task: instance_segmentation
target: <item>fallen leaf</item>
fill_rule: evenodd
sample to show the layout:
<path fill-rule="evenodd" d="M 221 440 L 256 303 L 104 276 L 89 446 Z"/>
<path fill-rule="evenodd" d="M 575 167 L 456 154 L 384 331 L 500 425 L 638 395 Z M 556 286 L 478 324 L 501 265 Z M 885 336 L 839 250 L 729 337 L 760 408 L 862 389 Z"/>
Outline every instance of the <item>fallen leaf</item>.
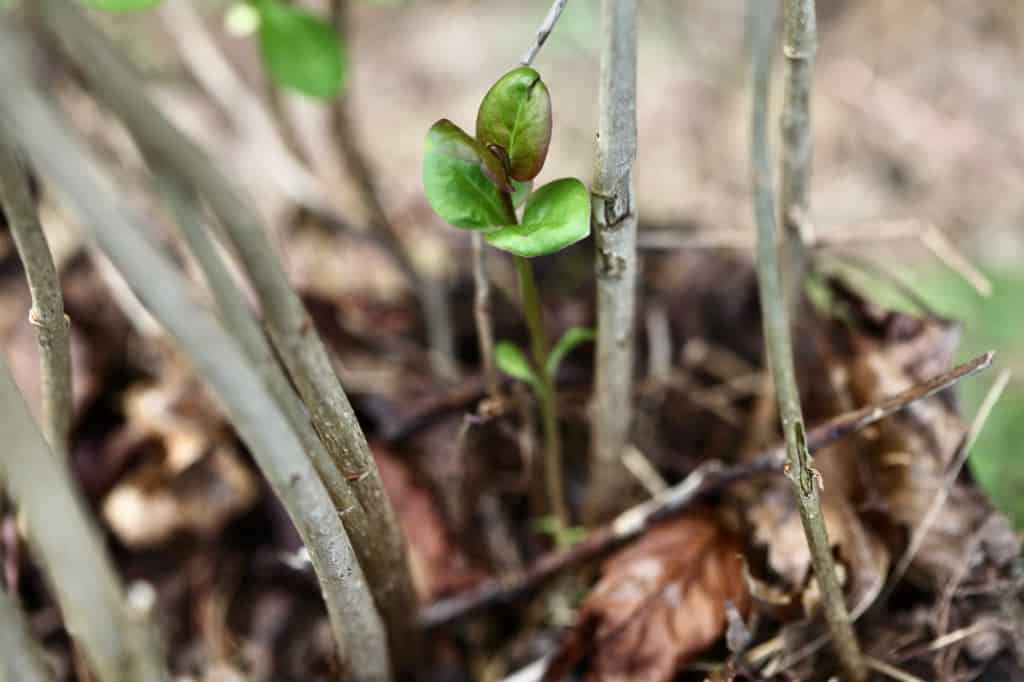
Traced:
<path fill-rule="evenodd" d="M 406 466 L 380 443 L 371 443 L 385 491 L 395 508 L 399 523 L 409 544 L 410 563 L 416 590 L 425 602 L 468 586 L 482 577 L 478 572 L 471 569 L 461 549 L 455 544 L 433 497 L 428 490 L 418 484 Z"/>
<path fill-rule="evenodd" d="M 726 633 L 728 604 L 733 604 L 741 615 L 747 612 L 750 600 L 743 577 L 743 562 L 740 541 L 720 527 L 712 516 L 696 512 L 651 529 L 639 541 L 611 557 L 604 565 L 602 578 L 581 606 L 578 623 L 564 640 L 546 679 L 552 680 L 569 671 L 587 656 L 591 656 L 587 679 L 596 682 L 654 682 L 672 679 L 678 670 Z"/>

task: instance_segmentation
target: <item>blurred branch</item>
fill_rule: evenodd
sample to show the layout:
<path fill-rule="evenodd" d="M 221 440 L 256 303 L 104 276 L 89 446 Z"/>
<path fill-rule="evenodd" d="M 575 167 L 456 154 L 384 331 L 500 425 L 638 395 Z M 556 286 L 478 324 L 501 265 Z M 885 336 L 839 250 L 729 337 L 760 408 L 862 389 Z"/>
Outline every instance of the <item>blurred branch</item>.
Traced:
<path fill-rule="evenodd" d="M 25 618 L 13 597 L 0 590 L 0 680 L 15 682 L 52 682 L 55 678 L 45 661 L 40 645 L 33 639 Z"/>
<path fill-rule="evenodd" d="M 530 66 L 545 43 L 558 21 L 566 5 L 568 0 L 555 0 L 537 31 L 536 36 L 535 43 L 529 48 L 520 61 L 521 66 Z"/>
<path fill-rule="evenodd" d="M 685 479 L 653 498 L 622 513 L 611 523 L 591 530 L 583 541 L 569 549 L 548 554 L 522 571 L 488 580 L 467 591 L 431 604 L 420 611 L 419 622 L 425 628 L 442 626 L 491 607 L 507 604 L 536 589 L 565 569 L 601 557 L 614 549 L 639 537 L 650 528 L 681 513 L 706 496 L 736 482 L 761 475 L 782 473 L 786 459 L 785 445 L 777 445 L 756 454 L 746 463 L 726 467 L 715 461 L 705 463 L 692 471 Z M 810 430 L 807 440 L 808 451 L 816 452 L 845 436 L 865 428 L 904 409 L 915 402 L 925 399 L 990 366 L 994 354 L 987 353 L 907 390 L 860 409 L 840 415 Z"/>
<path fill-rule="evenodd" d="M 781 180 L 779 205 L 783 235 L 783 266 L 784 290 L 790 311 L 795 313 L 801 292 L 803 279 L 807 264 L 807 255 L 801 222 L 809 213 L 809 198 L 811 171 L 813 156 L 813 137 L 811 107 L 814 63 L 817 46 L 815 0 L 785 0 L 783 50 L 785 61 L 785 83 L 783 111 L 781 116 L 782 146 Z"/>
<path fill-rule="evenodd" d="M 25 521 L 30 545 L 60 604 L 68 631 L 80 646 L 100 682 L 168 682 L 170 677 L 144 615 L 130 610 L 109 557 L 96 528 L 90 523 L 85 506 L 75 490 L 67 472 L 47 445 L 15 383 L 5 359 L 0 356 L 0 431 L 4 439 L 4 447 L 0 449 L 0 478 Z M 10 50 L 0 48 L 0 69 L 9 69 Z M 0 29 L 0 44 L 5 48 L 12 35 Z M 13 86 L 4 72 L 0 77 L 3 87 Z M 16 98 L 3 98 L 2 107 Z"/>
<path fill-rule="evenodd" d="M 905 239 L 917 239 L 937 260 L 959 276 L 981 296 L 988 297 L 992 292 L 991 282 L 951 241 L 937 226 L 924 220 L 910 219 L 875 221 L 833 228 L 827 231 L 808 234 L 802 229 L 805 249 L 837 248 L 847 246 L 868 246 L 883 241 Z M 755 247 L 757 237 L 744 230 L 726 229 L 702 230 L 692 234 L 683 234 L 673 229 L 644 230 L 637 239 L 640 249 L 746 249 Z"/>
<path fill-rule="evenodd" d="M 620 460 L 628 440 L 632 414 L 634 329 L 637 264 L 636 244 L 637 216 L 633 186 L 632 166 L 636 156 L 636 81 L 637 75 L 636 0 L 602 0 L 602 47 L 595 177 L 592 189 L 592 214 L 596 251 L 597 316 L 594 401 L 591 435 L 593 453 L 592 478 L 584 516 L 591 520 L 602 517 L 606 507 L 617 502 L 622 483 L 630 479 L 622 475 Z"/>
<path fill-rule="evenodd" d="M 36 203 L 31 193 L 26 169 L 22 165 L 14 148 L 0 139 L 0 209 L 6 217 L 28 280 L 33 304 L 28 318 L 34 329 L 41 359 L 42 389 L 42 427 L 51 449 L 59 456 L 68 452 L 68 439 L 73 412 L 69 322 L 64 310 L 59 278 L 38 215 Z"/>
<path fill-rule="evenodd" d="M 196 366 L 198 374 L 209 382 L 275 491 L 308 549 L 322 589 L 338 650 L 352 652 L 345 660 L 356 680 L 388 680 L 390 675 L 385 634 L 363 574 L 343 526 L 322 483 L 303 452 L 302 445 L 240 349 L 211 316 L 189 299 L 187 282 L 143 236 L 143 230 L 114 203 L 115 185 L 93 164 L 80 141 L 70 134 L 56 113 L 16 66 L 13 34 L 5 33 L 0 40 L 0 89 L 20 93 L 18 98 L 4 98 L 0 105 L 4 131 L 24 148 L 39 170 L 47 175 L 79 215 L 95 240 L 154 316 L 169 330 Z M 24 456 L 6 471 L 15 491 L 31 482 L 36 490 L 46 490 L 45 508 L 26 507 L 30 519 L 57 518 L 62 521 L 46 528 L 64 528 L 65 518 L 53 510 L 52 493 L 39 477 L 25 478 L 39 458 Z M 72 570 L 77 577 L 89 573 L 59 552 L 44 561 L 50 571 Z M 72 624 L 71 630 L 84 636 L 107 637 L 109 628 Z M 125 679 L 146 680 L 146 676 L 134 675 Z"/>
<path fill-rule="evenodd" d="M 218 170 L 197 146 L 173 127 L 145 95 L 143 86 L 124 59 L 117 55 L 76 6 L 60 0 L 40 0 L 32 6 L 42 16 L 44 25 L 72 63 L 82 72 L 98 96 L 116 112 L 144 152 L 163 170 L 188 182 L 199 193 L 223 225 L 259 297 L 273 344 L 311 415 L 312 422 L 328 452 L 351 485 L 366 514 L 370 527 L 375 529 L 377 547 L 387 565 L 389 599 L 405 603 L 404 613 L 410 619 L 414 611 L 415 595 L 405 553 L 405 543 L 367 442 L 322 342 L 297 294 L 292 290 L 252 201 Z"/>
<path fill-rule="evenodd" d="M 354 183 L 361 201 L 369 215 L 371 227 L 406 278 L 420 302 L 426 325 L 431 361 L 435 375 L 448 379 L 456 379 L 458 374 L 450 314 L 443 278 L 430 276 L 414 260 L 411 247 L 403 238 L 385 211 L 369 160 L 353 122 L 350 92 L 334 100 L 330 108 L 331 131 Z M 331 15 L 343 44 L 349 45 L 349 0 L 331 0 Z"/>
<path fill-rule="evenodd" d="M 786 301 L 782 286 L 777 245 L 767 119 L 771 69 L 771 57 L 774 41 L 774 9 L 764 9 L 772 4 L 749 0 L 750 37 L 753 66 L 753 103 L 751 113 L 751 169 L 754 198 L 754 215 L 758 230 L 757 267 L 761 311 L 768 362 L 774 382 L 776 401 L 786 443 L 786 473 L 791 482 L 810 552 L 815 575 L 822 595 L 822 606 L 843 669 L 851 680 L 858 682 L 866 677 L 864 663 L 838 580 L 820 502 L 818 474 L 812 467 L 808 450 L 795 372 Z M 791 3 L 787 0 L 787 13 Z"/>
<path fill-rule="evenodd" d="M 309 416 L 281 368 L 263 331 L 255 320 L 242 292 L 221 258 L 202 221 L 201 208 L 195 196 L 178 181 L 162 175 L 160 182 L 177 218 L 177 222 L 191 252 L 195 257 L 222 316 L 226 328 L 240 344 L 248 359 L 260 374 L 271 396 L 285 416 L 325 486 L 334 506 L 335 511 L 342 520 L 379 608 L 385 616 L 385 624 L 407 620 L 401 610 L 408 606 L 400 600 L 396 600 L 388 587 L 391 580 L 387 558 L 376 545 L 375 530 L 370 525 L 362 506 L 356 498 L 348 481 L 330 457 L 309 421 Z M 398 643 L 394 633 L 391 644 Z"/>

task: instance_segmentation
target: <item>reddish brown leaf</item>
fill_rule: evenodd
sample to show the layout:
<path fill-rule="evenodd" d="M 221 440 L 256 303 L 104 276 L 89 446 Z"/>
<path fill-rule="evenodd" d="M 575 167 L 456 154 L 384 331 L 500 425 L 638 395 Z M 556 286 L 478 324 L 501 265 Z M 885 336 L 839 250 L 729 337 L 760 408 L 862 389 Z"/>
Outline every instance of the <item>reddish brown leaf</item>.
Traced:
<path fill-rule="evenodd" d="M 424 600 L 430 600 L 465 587 L 479 579 L 480 575 L 469 568 L 463 552 L 454 542 L 431 494 L 416 482 L 406 467 L 381 444 L 375 442 L 372 446 L 385 490 L 393 504 L 401 527 L 408 540 L 410 560 L 416 590 Z"/>
<path fill-rule="evenodd" d="M 745 614 L 750 602 L 744 579 L 740 543 L 707 514 L 694 513 L 652 529 L 639 541 L 613 556 L 604 566 L 603 577 L 582 605 L 577 627 L 568 636 L 550 669 L 549 679 L 568 670 L 591 653 L 588 680 L 605 682 L 669 681 L 679 669 L 723 635 L 727 622 L 726 611 L 729 601 Z"/>

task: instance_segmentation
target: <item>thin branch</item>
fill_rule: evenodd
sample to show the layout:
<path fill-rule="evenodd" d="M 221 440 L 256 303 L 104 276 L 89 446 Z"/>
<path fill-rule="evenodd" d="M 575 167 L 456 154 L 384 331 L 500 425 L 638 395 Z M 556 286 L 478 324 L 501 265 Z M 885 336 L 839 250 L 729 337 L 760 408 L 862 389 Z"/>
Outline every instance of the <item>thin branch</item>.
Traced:
<path fill-rule="evenodd" d="M 210 383 L 289 515 L 309 551 L 320 582 L 335 639 L 341 651 L 350 651 L 346 662 L 356 680 L 388 680 L 390 673 L 385 633 L 361 569 L 344 528 L 317 473 L 307 459 L 301 443 L 236 342 L 227 335 L 212 316 L 189 299 L 187 282 L 145 238 L 143 230 L 112 201 L 117 195 L 114 183 L 95 166 L 82 145 L 16 65 L 13 34 L 5 32 L 0 40 L 0 89 L 20 93 L 18 98 L 4 98 L 0 106 L 1 129 L 23 147 L 37 167 L 50 178 L 80 216 L 94 238 L 152 314 L 161 321 L 195 363 L 198 374 Z M 46 562 L 53 571 L 59 563 L 80 576 L 86 571 L 59 553 Z M 106 637 L 105 628 L 73 627 L 71 631 Z M 14 478 L 32 469 L 20 462 L 6 473 Z"/>
<path fill-rule="evenodd" d="M 637 221 L 632 168 L 636 155 L 636 79 L 637 75 L 636 0 L 602 0 L 602 48 L 595 178 L 592 189 L 592 213 L 596 250 L 597 319 L 594 399 L 594 414 L 591 424 L 593 471 L 585 518 L 594 519 L 604 516 L 604 508 L 617 501 L 622 481 L 620 458 L 627 444 L 632 416 L 632 402 L 635 301 L 637 270 L 636 237 Z"/>
<path fill-rule="evenodd" d="M 807 254 L 799 218 L 809 214 L 809 199 L 813 146 L 811 106 L 815 55 L 817 48 L 815 0 L 785 0 L 783 50 L 785 61 L 785 83 L 783 111 L 781 116 L 782 146 L 781 179 L 779 204 L 783 236 L 783 267 L 784 289 L 790 310 L 795 312 L 807 264 Z"/>
<path fill-rule="evenodd" d="M 478 231 L 473 231 L 471 237 L 474 285 L 474 316 L 483 371 L 484 382 L 488 395 L 493 398 L 498 396 L 500 385 L 495 365 L 493 321 L 491 307 L 490 285 L 486 268 L 482 237 Z"/>
<path fill-rule="evenodd" d="M 205 154 L 169 122 L 145 95 L 144 87 L 128 65 L 129 61 L 116 54 L 74 3 L 57 0 L 41 0 L 31 5 L 40 14 L 50 35 L 91 84 L 94 91 L 118 114 L 141 148 L 166 171 L 185 179 L 200 193 L 224 227 L 261 302 L 273 344 L 311 415 L 312 423 L 328 451 L 352 487 L 376 533 L 379 551 L 386 559 L 392 599 L 403 601 L 408 618 L 414 613 L 415 598 L 402 535 L 367 442 L 323 344 L 303 304 L 290 285 L 270 243 L 265 225 L 253 208 L 253 202 L 212 164 Z"/>
<path fill-rule="evenodd" d="M 364 510 L 354 494 L 348 481 L 330 457 L 309 421 L 309 416 L 281 368 L 265 335 L 253 316 L 241 290 L 218 253 L 202 221 L 200 208 L 191 192 L 179 182 L 163 176 L 160 182 L 177 218 L 177 222 L 216 302 L 227 330 L 235 337 L 250 361 L 260 374 L 273 399 L 284 414 L 325 486 L 338 516 L 343 522 L 386 625 L 408 621 L 401 610 L 407 608 L 388 588 L 391 578 L 385 556 L 376 547 L 375 529 L 370 526 Z M 392 647 L 400 643 L 402 632 L 391 632 Z"/>
<path fill-rule="evenodd" d="M 14 149 L 0 139 L 0 210 L 5 215 L 26 273 L 33 304 L 28 318 L 34 328 L 41 359 L 42 389 L 42 422 L 44 434 L 54 453 L 60 456 L 68 451 L 68 439 L 73 412 L 69 321 L 65 313 L 59 279 L 29 186 L 27 174 Z"/>
<path fill-rule="evenodd" d="M 352 120 L 350 93 L 333 101 L 330 110 L 331 130 L 362 202 L 369 215 L 371 226 L 408 280 L 420 302 L 426 325 L 432 365 L 436 375 L 449 380 L 457 379 L 458 373 L 450 314 L 443 278 L 430 276 L 414 261 L 412 248 L 403 238 L 385 211 L 371 165 Z M 349 0 L 331 0 L 331 10 L 337 31 L 344 42 L 349 40 Z"/>
<path fill-rule="evenodd" d="M 5 359 L 0 356 L 0 431 L 4 439 L 4 447 L 0 449 L 0 478 L 25 521 L 30 546 L 55 593 L 68 628 L 100 682 L 169 682 L 170 677 L 144 614 L 131 611 L 106 549 L 67 473 L 45 441 L 15 383 Z M 5 44 L 0 50 L 0 70 L 7 68 L 10 53 Z M 13 35 L 0 29 L 1 45 L 10 41 Z M 0 75 L 3 85 L 13 85 Z M 16 98 L 4 98 L 2 106 Z"/>
<path fill-rule="evenodd" d="M 746 463 L 725 468 L 719 462 L 707 462 L 695 469 L 681 482 L 669 488 L 666 492 L 623 513 L 613 522 L 592 530 L 582 542 L 567 550 L 546 555 L 523 571 L 485 581 L 474 588 L 456 596 L 436 602 L 422 609 L 419 618 L 421 625 L 427 628 L 444 625 L 489 608 L 509 603 L 534 590 L 565 569 L 601 557 L 617 547 L 639 537 L 650 528 L 679 514 L 707 495 L 720 490 L 734 482 L 761 475 L 782 473 L 786 459 L 785 445 L 776 445 L 755 455 Z M 990 352 L 872 405 L 838 416 L 810 430 L 807 435 L 807 448 L 816 453 L 847 435 L 864 429 L 918 401 L 923 400 L 990 366 L 994 355 Z"/>
<path fill-rule="evenodd" d="M 791 482 L 807 540 L 814 570 L 821 591 L 823 609 L 842 666 L 850 679 L 859 682 L 867 677 L 863 660 L 838 580 L 820 502 L 817 474 L 812 468 L 808 451 L 796 378 L 790 332 L 778 258 L 767 123 L 772 48 L 774 41 L 774 11 L 763 9 L 771 4 L 750 0 L 752 58 L 753 62 L 753 101 L 751 121 L 751 166 L 754 191 L 754 211 L 758 232 L 757 265 L 761 309 L 768 360 L 775 386 L 775 394 L 787 449 L 786 473 Z"/>
<path fill-rule="evenodd" d="M 537 31 L 535 43 L 529 48 L 520 61 L 521 66 L 531 66 L 538 53 L 545 43 L 556 25 L 566 5 L 568 0 L 555 0 Z"/>
<path fill-rule="evenodd" d="M 33 638 L 26 620 L 14 598 L 0 590 L 0 680 L 9 680 L 13 682 L 52 682 L 55 678 L 53 673 L 46 664 L 40 645 Z"/>

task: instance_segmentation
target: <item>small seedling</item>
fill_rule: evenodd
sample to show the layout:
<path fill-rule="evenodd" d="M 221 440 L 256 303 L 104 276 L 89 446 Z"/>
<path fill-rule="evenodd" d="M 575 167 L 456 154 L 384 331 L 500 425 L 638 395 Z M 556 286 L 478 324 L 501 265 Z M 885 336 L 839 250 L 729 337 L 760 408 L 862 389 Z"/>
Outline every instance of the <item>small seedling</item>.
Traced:
<path fill-rule="evenodd" d="M 569 525 L 563 494 L 557 400 L 553 377 L 561 360 L 572 348 L 594 337 L 591 331 L 575 328 L 570 330 L 549 350 L 539 294 L 529 258 L 556 252 L 587 237 L 590 231 L 590 196 L 584 184 L 576 178 L 557 179 L 531 192 L 531 183 L 543 167 L 550 142 L 552 126 L 551 102 L 548 89 L 535 69 L 523 66 L 508 72 L 491 87 L 479 105 L 475 138 L 445 118 L 435 123 L 427 134 L 423 166 L 423 182 L 428 201 L 437 214 L 454 227 L 482 231 L 486 243 L 514 255 L 519 279 L 520 295 L 530 337 L 530 358 L 511 342 L 496 344 L 496 363 L 503 372 L 530 385 L 540 407 L 544 426 L 546 482 L 550 507 L 561 524 Z M 516 209 L 524 203 L 521 220 Z"/>

